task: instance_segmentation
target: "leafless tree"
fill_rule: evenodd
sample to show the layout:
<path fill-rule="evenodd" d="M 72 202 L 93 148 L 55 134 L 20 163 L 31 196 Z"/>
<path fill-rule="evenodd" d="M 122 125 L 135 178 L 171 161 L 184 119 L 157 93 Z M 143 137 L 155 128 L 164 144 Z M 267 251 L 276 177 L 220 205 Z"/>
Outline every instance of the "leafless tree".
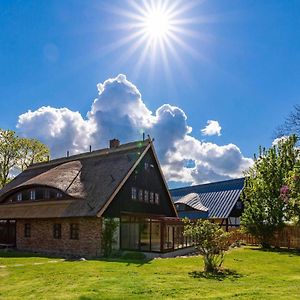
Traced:
<path fill-rule="evenodd" d="M 291 112 L 285 120 L 283 124 L 279 126 L 278 127 L 275 131 L 274 136 L 274 138 L 282 137 L 283 136 L 288 136 L 294 134 L 298 136 L 299 138 L 300 134 L 300 105 L 295 105 L 292 112 Z"/>

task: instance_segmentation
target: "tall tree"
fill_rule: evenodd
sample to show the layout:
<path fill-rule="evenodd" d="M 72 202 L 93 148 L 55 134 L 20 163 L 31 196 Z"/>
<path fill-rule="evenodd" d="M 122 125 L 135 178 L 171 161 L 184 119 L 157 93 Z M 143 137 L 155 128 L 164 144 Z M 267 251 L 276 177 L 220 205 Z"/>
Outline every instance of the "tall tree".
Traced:
<path fill-rule="evenodd" d="M 20 157 L 19 154 L 19 149 L 20 145 L 19 141 L 16 137 L 14 132 L 10 130 L 0 130 L 0 188 L 1 188 L 8 182 L 9 178 L 9 174 L 12 169 L 16 166 L 18 162 Z"/>
<path fill-rule="evenodd" d="M 242 197 L 245 205 L 245 209 L 241 221 L 243 227 L 245 231 L 257 237 L 263 246 L 269 245 L 275 231 L 281 229 L 284 225 L 284 221 L 289 218 L 289 208 L 282 196 L 282 187 L 285 186 L 287 180 L 294 169 L 299 159 L 299 149 L 295 146 L 298 138 L 294 135 L 286 139 L 281 141 L 276 145 L 267 150 L 260 148 L 259 155 L 255 160 L 254 165 L 246 174 L 244 193 Z"/>
<path fill-rule="evenodd" d="M 49 149 L 45 145 L 38 141 L 34 139 L 21 138 L 16 135 L 14 131 L 10 130 L 6 130 L 0 129 L 0 189 L 9 182 L 11 173 L 13 171 L 18 170 L 22 171 L 27 168 L 30 164 L 47 160 L 49 153 Z"/>
<path fill-rule="evenodd" d="M 287 117 L 282 125 L 279 126 L 275 131 L 275 137 L 289 136 L 294 134 L 298 136 L 300 136 L 300 105 L 295 105 L 293 109 Z"/>
<path fill-rule="evenodd" d="M 20 145 L 19 150 L 19 156 L 20 158 L 18 163 L 19 167 L 22 171 L 29 167 L 30 165 L 39 162 L 46 161 L 49 155 L 49 148 L 45 145 L 39 141 L 35 139 L 20 138 L 19 141 Z"/>
<path fill-rule="evenodd" d="M 296 225 L 294 224 L 299 225 L 300 223 L 300 161 L 298 161 L 293 170 L 290 172 L 288 177 L 287 177 L 285 185 L 281 188 L 281 197 L 285 202 L 288 207 L 288 211 L 289 213 L 288 218 L 290 223 Z"/>

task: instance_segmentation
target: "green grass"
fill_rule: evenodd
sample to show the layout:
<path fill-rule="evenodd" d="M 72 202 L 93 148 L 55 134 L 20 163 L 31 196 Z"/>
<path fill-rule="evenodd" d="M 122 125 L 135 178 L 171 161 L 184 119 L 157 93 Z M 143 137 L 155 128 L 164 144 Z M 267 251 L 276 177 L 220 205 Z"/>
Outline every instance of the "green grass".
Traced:
<path fill-rule="evenodd" d="M 94 299 L 244 299 L 300 299 L 300 253 L 286 252 L 264 251 L 253 248 L 233 249 L 226 257 L 224 268 L 231 270 L 225 276 L 204 276 L 201 272 L 203 266 L 201 257 L 158 259 L 147 261 L 118 260 L 112 261 L 97 260 L 79 261 L 65 261 L 58 258 L 40 257 L 22 253 L 0 251 L 0 299 L 79 299 L 83 300 Z"/>

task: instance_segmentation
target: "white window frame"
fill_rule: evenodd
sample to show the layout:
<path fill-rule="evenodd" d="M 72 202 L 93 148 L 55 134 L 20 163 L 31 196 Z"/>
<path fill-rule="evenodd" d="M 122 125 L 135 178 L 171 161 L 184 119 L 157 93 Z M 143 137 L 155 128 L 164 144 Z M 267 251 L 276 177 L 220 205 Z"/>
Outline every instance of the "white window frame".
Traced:
<path fill-rule="evenodd" d="M 147 204 L 149 201 L 149 191 L 148 190 L 144 190 L 144 200 Z"/>
<path fill-rule="evenodd" d="M 17 201 L 22 201 L 22 193 L 18 193 L 17 196 Z"/>
<path fill-rule="evenodd" d="M 158 205 L 159 205 L 160 199 L 159 193 L 155 193 L 154 203 Z"/>
<path fill-rule="evenodd" d="M 49 189 L 45 189 L 44 192 L 44 198 L 46 199 L 50 199 L 50 190 Z"/>
<path fill-rule="evenodd" d="M 149 201 L 150 203 L 154 203 L 154 192 L 150 192 L 150 197 Z"/>
<path fill-rule="evenodd" d="M 131 190 L 131 199 L 133 200 L 137 200 L 137 191 L 136 187 L 132 187 Z"/>
<path fill-rule="evenodd" d="M 143 201 L 144 199 L 144 193 L 142 189 L 140 189 L 139 192 L 138 197 L 139 201 Z"/>
<path fill-rule="evenodd" d="M 34 190 L 30 190 L 30 200 L 36 200 L 36 191 Z"/>
<path fill-rule="evenodd" d="M 144 164 L 144 168 L 147 172 L 149 169 L 149 164 L 150 163 L 146 162 Z"/>
<path fill-rule="evenodd" d="M 57 191 L 56 193 L 56 197 L 57 199 L 61 199 L 63 195 L 62 194 L 61 192 Z"/>

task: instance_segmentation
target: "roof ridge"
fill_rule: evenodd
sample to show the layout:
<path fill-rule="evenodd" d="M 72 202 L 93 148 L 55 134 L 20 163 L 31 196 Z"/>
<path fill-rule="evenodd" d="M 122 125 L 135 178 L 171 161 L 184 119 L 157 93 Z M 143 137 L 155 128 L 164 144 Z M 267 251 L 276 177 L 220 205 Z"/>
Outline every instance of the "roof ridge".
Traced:
<path fill-rule="evenodd" d="M 27 168 L 27 170 L 47 166 L 75 161 L 79 159 L 96 157 L 99 156 L 103 156 L 105 155 L 117 153 L 129 150 L 147 146 L 151 141 L 150 139 L 147 139 L 143 140 L 138 140 L 136 141 L 123 144 L 116 148 L 104 148 L 95 150 L 91 152 L 86 152 L 77 154 L 67 157 L 62 157 L 51 160 L 46 162 L 42 162 L 31 165 Z"/>
<path fill-rule="evenodd" d="M 175 191 L 182 190 L 190 188 L 195 188 L 201 186 L 206 186 L 210 185 L 226 183 L 239 180 L 245 179 L 245 177 L 239 177 L 241 178 L 236 178 L 232 179 L 219 181 L 207 183 L 195 185 L 192 185 L 178 188 L 170 189 L 170 191 Z"/>

